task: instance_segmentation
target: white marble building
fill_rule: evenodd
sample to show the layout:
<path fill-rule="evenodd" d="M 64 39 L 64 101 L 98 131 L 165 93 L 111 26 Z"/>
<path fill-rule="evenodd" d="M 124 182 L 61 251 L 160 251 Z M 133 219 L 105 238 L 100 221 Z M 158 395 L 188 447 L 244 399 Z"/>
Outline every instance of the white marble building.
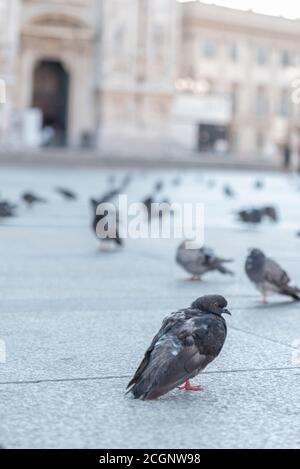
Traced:
<path fill-rule="evenodd" d="M 276 146 L 288 140 L 298 141 L 300 105 L 293 102 L 292 97 L 299 87 L 297 67 L 300 63 L 300 21 L 274 17 L 203 4 L 199 2 L 180 3 L 172 0 L 0 0 L 0 85 L 6 84 L 6 104 L 0 103 L 0 147 L 13 147 L 36 146 L 42 142 L 73 147 L 92 146 L 111 154 L 135 154 L 171 152 L 234 152 L 242 158 L 252 154 L 271 158 L 276 152 Z M 39 127 L 45 130 L 36 137 Z"/>

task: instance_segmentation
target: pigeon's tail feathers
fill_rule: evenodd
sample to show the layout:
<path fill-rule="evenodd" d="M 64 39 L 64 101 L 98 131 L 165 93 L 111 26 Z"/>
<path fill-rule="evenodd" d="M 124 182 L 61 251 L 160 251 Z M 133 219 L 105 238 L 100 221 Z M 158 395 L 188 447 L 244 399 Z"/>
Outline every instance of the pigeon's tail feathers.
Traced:
<path fill-rule="evenodd" d="M 230 263 L 234 261 L 234 259 L 219 258 L 219 262 L 222 263 Z"/>
<path fill-rule="evenodd" d="M 137 399 L 142 399 L 142 400 L 146 398 L 148 392 L 149 386 L 150 383 L 145 380 L 142 380 L 134 384 L 127 390 L 126 394 L 129 394 L 127 393 L 131 392 L 134 398 Z"/>
<path fill-rule="evenodd" d="M 220 273 L 225 274 L 227 274 L 233 276 L 234 276 L 234 272 L 228 269 L 224 266 L 223 267 L 222 263 L 220 263 L 217 265 L 217 269 Z"/>
<path fill-rule="evenodd" d="M 283 287 L 281 291 L 282 294 L 290 296 L 294 299 L 298 301 L 300 301 L 300 289 L 296 287 L 292 287 L 288 285 L 287 285 Z"/>
<path fill-rule="evenodd" d="M 139 366 L 130 382 L 128 383 L 127 388 L 127 393 L 131 391 L 132 387 L 136 384 L 141 377 L 148 364 L 150 355 L 149 351 L 148 353 L 147 351 L 142 361 Z"/>
<path fill-rule="evenodd" d="M 126 394 L 132 393 L 135 399 L 145 399 L 151 387 L 151 373 L 146 372 L 149 362 L 150 354 L 146 353 L 144 358 L 138 368 L 135 374 L 131 380 L 128 384 Z"/>

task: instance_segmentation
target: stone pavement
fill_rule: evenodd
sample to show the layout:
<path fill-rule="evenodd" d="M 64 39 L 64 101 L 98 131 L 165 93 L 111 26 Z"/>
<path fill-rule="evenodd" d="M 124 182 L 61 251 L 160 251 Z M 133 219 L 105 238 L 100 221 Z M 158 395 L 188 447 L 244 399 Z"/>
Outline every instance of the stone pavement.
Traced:
<path fill-rule="evenodd" d="M 0 148 L 0 166 L 15 166 L 26 165 L 26 167 L 52 167 L 68 168 L 72 167 L 121 168 L 134 168 L 138 166 L 146 168 L 172 168 L 176 169 L 180 168 L 184 169 L 189 168 L 213 168 L 236 169 L 256 171 L 280 171 L 282 167 L 282 159 L 280 154 L 273 156 L 272 158 L 261 155 L 253 154 L 226 154 L 204 153 L 169 147 L 167 152 L 148 146 L 142 153 L 139 148 L 134 151 L 130 146 L 130 150 L 123 146 L 118 152 L 103 152 L 99 150 L 86 149 L 56 148 L 30 149 L 19 151 L 6 151 Z M 297 163 L 296 158 L 292 158 L 292 169 L 297 171 Z"/>
<path fill-rule="evenodd" d="M 18 217 L 0 223 L 0 292 L 1 306 L 0 339 L 6 347 L 6 362 L 0 365 L 0 446 L 11 448 L 300 448 L 300 306 L 276 295 L 267 307 L 258 304 L 259 296 L 245 276 L 243 266 L 248 247 L 259 246 L 281 263 L 300 285 L 299 240 L 294 234 L 300 227 L 298 182 L 286 176 L 261 174 L 266 186 L 261 192 L 253 189 L 254 174 L 195 170 L 182 173 L 183 182 L 178 188 L 169 184 L 176 171 L 134 171 L 134 178 L 128 190 L 129 200 L 140 200 L 149 193 L 158 175 L 166 181 L 164 194 L 174 201 L 199 201 L 205 204 L 205 241 L 221 254 L 234 258 L 235 278 L 210 273 L 202 282 L 185 282 L 186 274 L 174 263 L 174 253 L 179 240 L 127 240 L 123 250 L 107 253 L 99 252 L 97 240 L 90 229 L 90 208 L 87 200 L 90 195 L 99 195 L 107 189 L 107 175 L 115 174 L 118 181 L 124 176 L 125 170 L 87 170 L 5 168 L 0 171 L 0 197 L 16 198 L 22 190 L 31 189 L 47 197 L 50 203 L 29 209 L 20 206 Z M 189 304 L 197 297 L 208 293 L 222 293 L 228 300 L 232 316 L 227 319 L 228 337 L 221 355 L 194 382 L 204 384 L 203 393 L 184 393 L 176 390 L 155 402 L 141 402 L 124 395 L 126 385 L 165 315 Z M 282 220 L 277 226 L 267 225 L 252 231 L 235 224 L 233 213 L 235 209 L 251 203 L 277 203 Z M 81 199 L 75 202 L 63 201 L 52 189 L 60 184 L 78 190 Z M 232 184 L 239 195 L 234 199 L 224 199 L 221 188 L 225 182 Z M 206 181 L 215 179 L 216 186 L 209 188 Z"/>

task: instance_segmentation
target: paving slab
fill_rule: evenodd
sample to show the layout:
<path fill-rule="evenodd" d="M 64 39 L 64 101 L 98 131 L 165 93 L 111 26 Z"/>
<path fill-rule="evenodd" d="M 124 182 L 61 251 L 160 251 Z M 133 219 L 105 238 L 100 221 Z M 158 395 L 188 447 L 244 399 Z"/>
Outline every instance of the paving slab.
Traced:
<path fill-rule="evenodd" d="M 124 396 L 122 392 L 126 381 L 122 379 L 45 383 L 21 385 L 5 385 L 0 387 L 1 402 L 6 401 L 5 409 L 1 410 L 1 437 L 3 445 L 8 448 L 65 448 L 200 448 L 300 448 L 300 421 L 299 396 L 293 391 L 299 387 L 299 371 L 280 371 L 204 374 L 200 379 L 205 388 L 204 392 L 187 394 L 180 391 L 174 391 L 156 402 L 140 402 Z"/>

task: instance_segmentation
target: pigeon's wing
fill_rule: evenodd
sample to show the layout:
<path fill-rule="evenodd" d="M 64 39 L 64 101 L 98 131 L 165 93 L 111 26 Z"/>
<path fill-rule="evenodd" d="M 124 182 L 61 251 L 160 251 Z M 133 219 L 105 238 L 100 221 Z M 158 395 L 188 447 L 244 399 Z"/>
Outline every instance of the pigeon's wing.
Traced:
<path fill-rule="evenodd" d="M 280 289 L 289 283 L 290 279 L 287 273 L 281 267 L 281 266 L 271 259 L 270 258 L 266 258 L 264 266 L 264 280 L 269 283 Z"/>
<path fill-rule="evenodd" d="M 264 280 L 269 283 L 273 285 L 276 289 L 278 293 L 289 296 L 298 301 L 300 300 L 300 289 L 295 286 L 289 286 L 290 278 L 286 272 L 274 261 L 268 258 L 265 263 L 264 272 Z"/>
<path fill-rule="evenodd" d="M 180 311 L 175 313 L 172 313 L 165 318 L 160 329 L 153 339 L 150 346 L 146 351 L 143 359 L 129 384 L 128 384 L 127 388 L 129 388 L 138 381 L 142 374 L 146 368 L 149 362 L 151 354 L 156 344 L 164 334 L 166 334 L 181 317 L 183 321 L 185 317 L 184 312 Z"/>
<path fill-rule="evenodd" d="M 196 370 L 200 370 L 204 365 L 206 357 L 201 355 L 198 350 L 194 339 L 192 335 L 186 337 L 184 341 L 175 336 L 167 335 L 162 338 L 156 345 L 152 351 L 148 365 L 143 374 L 140 380 L 133 389 L 134 396 L 138 398 L 149 399 L 154 399 L 173 389 L 191 377 Z"/>

